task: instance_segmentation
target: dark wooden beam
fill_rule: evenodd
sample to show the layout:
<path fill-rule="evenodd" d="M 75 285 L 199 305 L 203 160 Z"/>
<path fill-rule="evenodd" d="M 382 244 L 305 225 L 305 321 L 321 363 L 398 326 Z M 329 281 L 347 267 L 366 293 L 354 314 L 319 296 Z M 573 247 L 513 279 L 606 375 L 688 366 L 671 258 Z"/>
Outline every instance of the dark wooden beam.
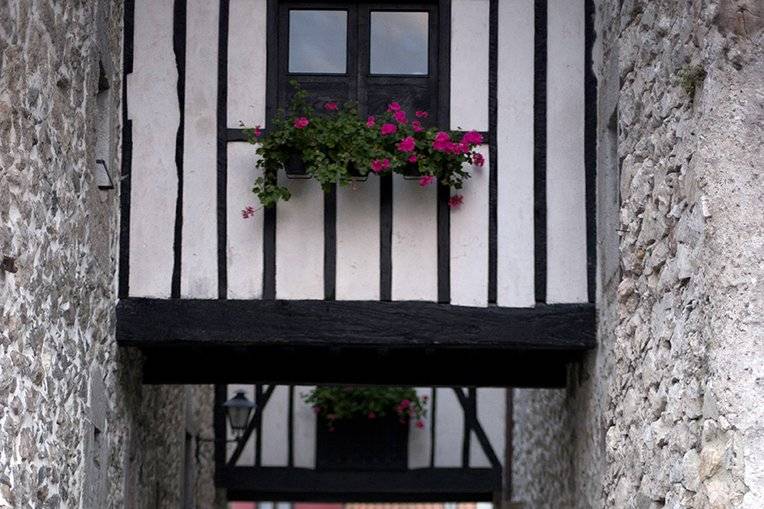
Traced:
<path fill-rule="evenodd" d="M 213 346 L 303 347 L 426 348 L 438 349 L 458 348 L 531 351 L 536 350 L 568 352 L 588 350 L 595 345 L 595 312 L 593 304 L 541 305 L 534 308 L 467 307 L 425 302 L 238 300 L 129 299 L 121 299 L 117 307 L 117 341 L 124 346 L 157 347 L 182 346 Z"/>
<path fill-rule="evenodd" d="M 566 386 L 568 364 L 580 359 L 580 352 L 534 350 L 530 351 L 478 349 L 392 348 L 293 347 L 221 346 L 189 346 L 144 348 L 143 382 L 149 384 L 273 383 L 287 385 L 347 384 L 368 385 L 522 387 L 557 388 Z"/>
<path fill-rule="evenodd" d="M 224 469 L 219 478 L 218 485 L 226 489 L 229 500 L 266 500 L 364 502 L 415 501 L 492 501 L 493 493 L 501 488 L 501 470 L 486 468 L 441 468 L 400 471 L 363 472 L 355 471 L 320 471 L 298 468 L 266 467 L 237 467 Z"/>

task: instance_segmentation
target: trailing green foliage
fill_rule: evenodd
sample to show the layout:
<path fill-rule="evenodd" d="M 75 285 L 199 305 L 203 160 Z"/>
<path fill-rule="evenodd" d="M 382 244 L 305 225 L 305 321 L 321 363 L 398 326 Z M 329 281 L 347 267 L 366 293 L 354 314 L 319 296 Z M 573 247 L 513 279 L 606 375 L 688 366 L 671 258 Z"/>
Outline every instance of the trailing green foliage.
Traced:
<path fill-rule="evenodd" d="M 383 175 L 393 172 L 419 177 L 421 187 L 437 182 L 455 189 L 461 189 L 472 165 L 483 166 L 484 157 L 473 149 L 483 141 L 481 135 L 475 132 L 465 133 L 458 142 L 455 134 L 424 127 L 429 114 L 419 110 L 412 119 L 394 102 L 390 103 L 388 110 L 380 115 L 360 120 L 357 106 L 353 102 L 342 105 L 332 102 L 324 102 L 321 113 L 309 103 L 306 92 L 292 81 L 295 93 L 288 112 L 279 111 L 268 128 L 267 136 L 262 136 L 259 128 L 245 130 L 251 143 L 256 144 L 259 157 L 257 164 L 263 174 L 255 182 L 253 191 L 264 206 L 273 206 L 280 200 L 289 200 L 289 190 L 278 182 L 278 172 L 294 163 L 304 166 L 305 173 L 319 182 L 326 193 L 334 183 L 345 187 L 354 178 L 365 178 L 371 173 Z"/>
<path fill-rule="evenodd" d="M 410 419 L 415 419 L 418 427 L 423 427 L 422 419 L 426 414 L 426 397 L 419 398 L 414 388 L 409 387 L 345 386 L 318 386 L 309 393 L 303 395 L 304 400 L 313 407 L 314 411 L 330 425 L 335 421 L 359 418 L 375 419 L 392 415 L 397 416 L 402 422 L 406 422 Z"/>

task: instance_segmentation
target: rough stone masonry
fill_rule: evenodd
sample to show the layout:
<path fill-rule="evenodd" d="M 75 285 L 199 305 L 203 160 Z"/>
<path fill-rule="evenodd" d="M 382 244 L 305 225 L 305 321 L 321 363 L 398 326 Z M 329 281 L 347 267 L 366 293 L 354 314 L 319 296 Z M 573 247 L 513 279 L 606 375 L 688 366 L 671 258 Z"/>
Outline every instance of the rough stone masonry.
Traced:
<path fill-rule="evenodd" d="M 764 293 L 764 184 L 762 148 L 764 115 L 763 2 L 736 0 L 601 0 L 597 3 L 595 63 L 598 85 L 598 288 L 599 348 L 572 373 L 568 391 L 515 390 L 514 498 L 533 508 L 764 508 L 764 338 L 762 297 Z"/>
<path fill-rule="evenodd" d="M 118 1 L 1 0 L 0 5 L 0 260 L 7 257 L 0 275 L 0 507 L 83 507 L 87 508 L 180 507 L 184 500 L 196 500 L 200 507 L 212 507 L 211 447 L 205 444 L 197 451 L 194 435 L 210 435 L 212 390 L 208 387 L 153 387 L 140 385 L 140 356 L 117 347 L 114 336 L 115 279 L 118 223 L 118 185 L 121 86 L 122 3 Z M 99 190 L 94 179 L 96 136 L 106 136 L 109 153 L 106 161 L 117 189 Z"/>

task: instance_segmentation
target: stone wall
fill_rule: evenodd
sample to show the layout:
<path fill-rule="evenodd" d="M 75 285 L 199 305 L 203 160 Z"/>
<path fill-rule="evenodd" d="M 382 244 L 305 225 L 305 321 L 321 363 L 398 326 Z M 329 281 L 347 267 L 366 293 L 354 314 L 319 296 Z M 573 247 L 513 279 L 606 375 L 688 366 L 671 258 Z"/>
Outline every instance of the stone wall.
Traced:
<path fill-rule="evenodd" d="M 0 507 L 181 507 L 182 500 L 196 500 L 198 507 L 211 507 L 214 494 L 211 480 L 212 446 L 204 443 L 197 452 L 194 435 L 211 436 L 211 387 L 141 386 L 141 356 L 117 347 L 114 337 L 115 280 L 119 208 L 118 189 L 100 191 L 95 183 L 96 136 L 106 148 L 100 150 L 118 187 L 120 125 L 122 3 L 117 0 L 5 0 L 0 3 L 0 258 L 7 256 L 6 270 L 0 270 Z M 108 83 L 107 89 L 97 102 L 96 93 Z"/>
<path fill-rule="evenodd" d="M 635 0 L 601 0 L 597 3 L 595 65 L 598 82 L 598 289 L 599 348 L 572 371 L 567 391 L 515 390 L 514 498 L 530 507 L 705 508 L 764 508 L 764 336 L 762 328 L 764 201 L 762 134 L 764 95 L 764 61 L 762 57 L 762 3 L 754 0 L 657 1 Z"/>

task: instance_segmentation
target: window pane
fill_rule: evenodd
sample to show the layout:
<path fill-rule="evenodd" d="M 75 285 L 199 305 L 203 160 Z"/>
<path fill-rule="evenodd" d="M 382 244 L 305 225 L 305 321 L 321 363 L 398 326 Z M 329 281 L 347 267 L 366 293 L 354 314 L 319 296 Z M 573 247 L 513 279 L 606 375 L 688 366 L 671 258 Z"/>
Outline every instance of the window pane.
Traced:
<path fill-rule="evenodd" d="M 289 72 L 302 73 L 325 73 L 342 74 L 346 73 L 347 33 L 347 12 L 335 10 L 291 10 L 289 14 Z"/>
<path fill-rule="evenodd" d="M 372 74 L 399 74 L 426 75 L 428 71 L 428 12 L 386 12 L 380 11 L 371 13 L 371 27 L 370 70 Z"/>

